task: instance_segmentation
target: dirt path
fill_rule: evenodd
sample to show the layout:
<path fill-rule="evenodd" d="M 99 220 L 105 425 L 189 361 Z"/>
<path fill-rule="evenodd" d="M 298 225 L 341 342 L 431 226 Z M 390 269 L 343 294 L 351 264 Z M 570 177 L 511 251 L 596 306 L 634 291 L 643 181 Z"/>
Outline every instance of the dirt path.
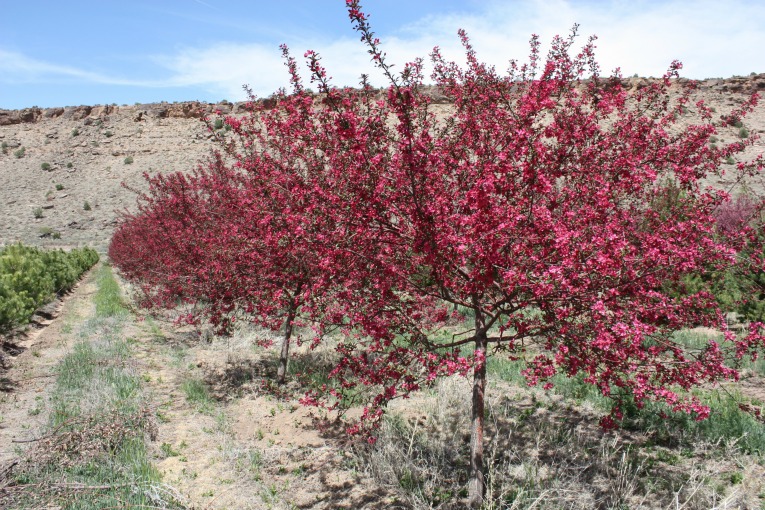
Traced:
<path fill-rule="evenodd" d="M 158 435 L 153 447 L 155 464 L 163 475 L 163 480 L 187 497 L 191 508 L 222 509 L 302 508 L 306 509 L 357 508 L 377 509 L 400 508 L 391 492 L 381 488 L 354 467 L 343 447 L 342 437 L 333 431 L 316 427 L 320 414 L 299 404 L 297 392 L 279 399 L 260 389 L 271 376 L 271 351 L 253 349 L 253 337 L 246 334 L 229 339 L 214 338 L 210 343 L 198 339 L 194 333 L 149 320 L 133 331 L 125 330 L 126 335 L 135 336 L 134 353 L 142 376 L 157 407 Z"/>
<path fill-rule="evenodd" d="M 0 472 L 15 460 L 32 439 L 38 437 L 48 418 L 46 404 L 55 379 L 54 368 L 77 341 L 77 326 L 95 313 L 92 297 L 96 290 L 95 271 L 91 270 L 69 294 L 59 301 L 53 314 L 55 318 L 42 321 L 14 340 L 23 349 L 21 353 L 10 358 L 10 368 L 0 372 L 3 385 L 0 394 Z"/>

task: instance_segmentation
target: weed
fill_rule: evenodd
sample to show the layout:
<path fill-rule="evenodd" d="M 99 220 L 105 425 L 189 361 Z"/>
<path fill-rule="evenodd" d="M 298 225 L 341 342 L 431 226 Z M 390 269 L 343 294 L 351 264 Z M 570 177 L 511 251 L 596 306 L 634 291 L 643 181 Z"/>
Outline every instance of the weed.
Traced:
<path fill-rule="evenodd" d="M 180 452 L 179 451 L 174 449 L 171 444 L 167 443 L 162 443 L 160 447 L 160 449 L 165 458 L 170 457 L 175 457 L 180 456 Z"/>
<path fill-rule="evenodd" d="M 185 394 L 188 402 L 196 407 L 199 412 L 209 414 L 213 408 L 213 401 L 205 384 L 200 379 L 188 379 L 182 383 L 181 388 Z"/>

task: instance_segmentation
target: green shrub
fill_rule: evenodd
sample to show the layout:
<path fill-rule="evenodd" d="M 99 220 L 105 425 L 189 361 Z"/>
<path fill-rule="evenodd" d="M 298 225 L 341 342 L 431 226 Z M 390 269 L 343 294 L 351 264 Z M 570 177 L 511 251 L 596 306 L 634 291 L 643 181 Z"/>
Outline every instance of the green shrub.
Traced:
<path fill-rule="evenodd" d="M 217 119 L 214 124 L 214 128 L 217 130 L 219 130 L 223 128 L 224 127 L 224 123 L 223 119 Z"/>
<path fill-rule="evenodd" d="M 740 138 L 745 139 L 749 137 L 749 132 L 745 127 L 741 127 L 739 131 L 739 136 Z"/>
<path fill-rule="evenodd" d="M 74 137 L 78 136 L 80 133 L 79 129 L 78 128 L 74 128 L 71 132 L 71 136 Z"/>
<path fill-rule="evenodd" d="M 70 289 L 81 275 L 85 271 L 98 261 L 98 253 L 89 248 L 74 249 L 67 253 L 61 250 L 45 251 L 16 243 L 0 250 L 0 331 L 5 331 L 27 323 L 34 312 L 56 293 Z"/>
<path fill-rule="evenodd" d="M 0 254 L 0 328 L 7 329 L 26 323 L 37 308 L 43 304 L 52 294 L 54 289 L 53 279 L 46 270 L 45 265 L 40 256 L 40 250 L 19 244 L 6 247 Z"/>
<path fill-rule="evenodd" d="M 1 149 L 3 154 L 7 154 L 9 145 L 7 142 L 3 141 L 1 145 L 0 143 L 0 149 Z"/>
<path fill-rule="evenodd" d="M 40 219 L 43 218 L 43 209 L 40 207 L 38 207 L 33 210 L 33 214 L 36 219 Z"/>
<path fill-rule="evenodd" d="M 66 165 L 67 168 L 73 168 L 73 164 L 72 162 L 68 162 Z"/>
<path fill-rule="evenodd" d="M 113 135 L 114 134 L 110 131 L 108 130 L 104 132 L 104 136 L 108 138 L 112 137 Z"/>
<path fill-rule="evenodd" d="M 45 162 L 41 164 L 41 169 L 44 171 L 49 171 L 51 170 L 51 166 L 49 163 Z"/>
<path fill-rule="evenodd" d="M 58 191 L 60 191 L 64 189 L 64 185 L 59 183 L 58 182 L 55 186 L 55 189 Z"/>
<path fill-rule="evenodd" d="M 90 211 L 92 209 L 91 206 L 88 201 L 85 201 L 83 205 L 83 209 L 86 211 Z"/>
<path fill-rule="evenodd" d="M 727 156 L 726 159 L 726 164 L 731 165 L 735 164 L 735 161 L 733 157 L 731 156 Z"/>
<path fill-rule="evenodd" d="M 132 156 L 127 156 L 124 160 L 124 164 L 132 164 L 134 160 Z"/>
<path fill-rule="evenodd" d="M 14 152 L 14 156 L 18 159 L 23 158 L 25 154 L 26 149 L 22 146 L 21 148 Z"/>

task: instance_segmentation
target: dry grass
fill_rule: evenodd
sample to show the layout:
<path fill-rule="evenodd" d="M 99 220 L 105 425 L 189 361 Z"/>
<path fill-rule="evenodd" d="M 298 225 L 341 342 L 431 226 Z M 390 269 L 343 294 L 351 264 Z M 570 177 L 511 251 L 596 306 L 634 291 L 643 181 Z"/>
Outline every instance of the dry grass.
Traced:
<path fill-rule="evenodd" d="M 681 448 L 655 444 L 650 434 L 623 431 L 606 433 L 596 425 L 598 412 L 586 404 L 576 406 L 559 397 L 548 397 L 534 390 L 505 386 L 493 389 L 493 393 L 503 395 L 489 401 L 486 451 L 487 485 L 486 509 L 678 509 L 745 508 L 760 509 L 765 501 L 765 483 L 762 457 L 742 453 L 733 441 L 716 443 L 700 442 Z M 470 387 L 465 380 L 455 378 L 444 381 L 431 397 L 422 397 L 413 405 L 399 405 L 386 420 L 375 447 L 357 447 L 358 464 L 382 484 L 396 488 L 401 498 L 415 509 L 457 509 L 465 506 L 466 461 Z"/>

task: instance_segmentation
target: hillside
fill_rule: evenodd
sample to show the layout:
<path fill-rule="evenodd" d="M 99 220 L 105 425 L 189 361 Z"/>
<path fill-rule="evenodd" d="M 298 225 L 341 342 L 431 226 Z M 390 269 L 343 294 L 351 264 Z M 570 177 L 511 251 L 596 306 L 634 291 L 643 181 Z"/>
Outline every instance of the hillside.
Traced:
<path fill-rule="evenodd" d="M 189 171 L 214 145 L 201 117 L 216 111 L 235 114 L 242 110 L 242 104 L 186 102 L 113 106 L 83 106 L 44 109 L 0 110 L 0 204 L 0 245 L 18 241 L 36 245 L 65 246 L 86 245 L 106 247 L 119 212 L 135 205 L 135 195 L 120 184 L 135 188 L 143 187 L 142 173 Z M 765 92 L 765 73 L 747 77 L 707 80 L 700 83 L 697 96 L 722 114 L 754 91 Z M 761 107 L 744 121 L 744 128 L 750 134 L 765 134 L 765 107 Z M 742 129 L 730 127 L 718 135 L 720 143 L 735 141 L 740 135 Z M 631 78 L 626 80 L 635 91 L 647 83 L 649 79 Z M 765 141 L 761 140 L 747 152 L 747 159 L 763 151 Z M 724 176 L 710 184 L 727 187 L 733 183 Z M 763 189 L 761 182 L 748 183 L 756 191 Z M 445 99 L 433 91 L 434 102 L 443 103 Z M 437 104 L 436 108 L 445 109 L 449 105 Z"/>

